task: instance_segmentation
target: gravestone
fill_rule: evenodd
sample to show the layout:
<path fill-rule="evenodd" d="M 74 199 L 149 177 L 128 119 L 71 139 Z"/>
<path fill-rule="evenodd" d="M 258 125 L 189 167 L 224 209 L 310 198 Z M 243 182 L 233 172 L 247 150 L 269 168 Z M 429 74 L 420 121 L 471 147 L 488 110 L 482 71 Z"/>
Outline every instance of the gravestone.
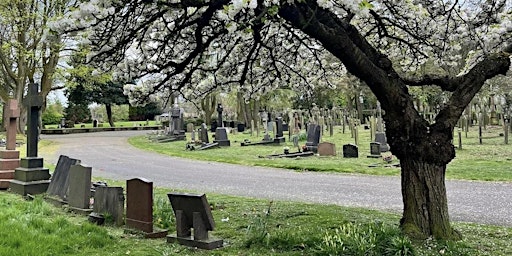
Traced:
<path fill-rule="evenodd" d="M 50 182 L 49 179 L 50 178 L 49 169 L 43 167 L 43 158 L 38 157 L 38 137 L 39 133 L 38 129 L 39 119 L 39 113 L 44 100 L 39 95 L 39 89 L 38 84 L 30 84 L 29 87 L 28 94 L 25 98 L 25 103 L 27 106 L 27 121 L 28 119 L 27 128 L 27 157 L 21 159 L 19 167 L 15 169 L 15 179 L 10 181 L 9 187 L 12 192 L 23 195 L 32 194 L 30 195 L 40 194 L 46 192 Z"/>
<path fill-rule="evenodd" d="M 367 157 L 372 158 L 380 158 L 381 156 L 381 144 L 377 142 L 371 142 L 370 145 L 370 155 Z"/>
<path fill-rule="evenodd" d="M 126 181 L 126 201 L 126 224 L 127 228 L 142 231 L 146 238 L 154 238 L 165 237 L 167 234 L 167 230 L 156 230 L 153 226 L 153 182 L 140 178 L 135 178 Z"/>
<path fill-rule="evenodd" d="M 323 142 L 318 144 L 318 154 L 321 156 L 336 156 L 336 147 L 334 143 L 327 142 Z"/>
<path fill-rule="evenodd" d="M 97 223 L 102 224 L 106 215 L 112 217 L 112 220 L 116 226 L 122 226 L 124 223 L 123 215 L 124 217 L 124 203 L 125 199 L 122 187 L 113 187 L 101 186 L 96 188 L 94 196 L 93 212 L 89 216 L 89 221 Z"/>
<path fill-rule="evenodd" d="M 91 187 L 91 181 L 92 167 L 84 166 L 80 164 L 76 165 L 71 165 L 69 172 L 69 185 L 67 193 L 68 195 L 68 204 L 71 211 L 82 213 L 90 213 L 93 209 L 90 209 Z"/>
<path fill-rule="evenodd" d="M 282 117 L 278 117 L 276 118 L 275 127 L 275 133 L 274 142 L 276 143 L 280 143 L 285 142 L 285 140 L 283 132 L 283 121 Z"/>
<path fill-rule="evenodd" d="M 189 133 L 193 131 L 194 129 L 194 124 L 192 123 L 188 123 L 186 127 L 187 127 L 187 132 L 189 132 Z"/>
<path fill-rule="evenodd" d="M 215 136 L 215 140 L 212 142 L 217 143 L 218 143 L 219 146 L 230 146 L 230 140 L 228 139 L 228 135 L 227 128 L 223 127 L 220 127 L 216 129 Z"/>
<path fill-rule="evenodd" d="M 98 121 L 99 120 L 95 119 L 93 121 L 93 128 L 99 127 L 98 126 Z"/>
<path fill-rule="evenodd" d="M 200 195 L 177 193 L 169 193 L 168 196 L 176 218 L 176 235 L 171 235 L 167 236 L 167 242 L 171 243 L 176 241 L 183 245 L 209 250 L 221 247 L 223 246 L 223 240 L 209 237 L 208 231 L 214 231 L 215 223 L 210 208 L 210 206 L 204 194 Z"/>
<path fill-rule="evenodd" d="M 69 184 L 69 175 L 70 169 L 72 165 L 76 165 L 80 163 L 80 160 L 76 159 L 70 158 L 64 155 L 59 155 L 59 159 L 54 171 L 49 185 L 46 193 L 50 196 L 57 196 L 60 200 L 67 201 L 67 196 Z"/>
<path fill-rule="evenodd" d="M 200 130 L 199 139 L 202 143 L 209 143 L 208 130 L 208 129 L 205 123 L 202 123 Z"/>
<path fill-rule="evenodd" d="M 386 135 L 384 131 L 384 125 L 382 117 L 382 111 L 381 107 L 380 102 L 377 102 L 377 122 L 375 136 L 375 142 L 376 142 L 380 143 L 381 151 L 382 152 L 386 152 L 390 149 L 388 144 L 387 141 Z"/>
<path fill-rule="evenodd" d="M 228 138 L 228 135 L 227 128 L 221 126 L 223 125 L 222 118 L 222 114 L 223 108 L 221 104 L 218 104 L 217 108 L 218 116 L 218 120 L 217 120 L 219 127 L 216 128 L 215 133 L 215 138 L 214 143 L 218 143 L 219 146 L 230 146 L 230 142 Z"/>
<path fill-rule="evenodd" d="M 5 150 L 0 150 L 0 189 L 7 189 L 11 180 L 15 178 L 15 169 L 20 166 L 19 152 L 16 148 L 17 120 L 20 116 L 20 112 L 17 100 L 9 99 L 7 103 L 6 111 L 5 115 L 8 121 L 4 123 L 6 124 L 6 146 Z"/>
<path fill-rule="evenodd" d="M 320 126 L 316 124 L 308 124 L 307 134 L 307 138 L 306 147 L 308 151 L 312 151 L 316 153 L 318 148 L 318 143 L 319 145 L 321 135 Z"/>
<path fill-rule="evenodd" d="M 183 129 L 184 125 L 183 120 L 183 111 L 178 105 L 175 101 L 174 105 L 171 110 L 170 131 L 170 136 L 175 140 L 184 140 L 186 139 L 185 130 Z"/>
<path fill-rule="evenodd" d="M 346 158 L 358 158 L 358 148 L 356 145 L 352 144 L 347 144 L 343 145 L 343 157 Z"/>

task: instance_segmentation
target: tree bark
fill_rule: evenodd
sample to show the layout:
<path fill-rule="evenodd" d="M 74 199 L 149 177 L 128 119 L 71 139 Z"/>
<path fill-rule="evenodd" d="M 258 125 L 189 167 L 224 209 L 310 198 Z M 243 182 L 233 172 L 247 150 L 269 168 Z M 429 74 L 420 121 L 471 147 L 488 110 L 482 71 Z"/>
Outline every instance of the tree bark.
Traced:
<path fill-rule="evenodd" d="M 445 182 L 445 177 L 446 165 L 441 164 L 439 165 L 411 158 L 400 159 L 402 171 L 401 179 L 403 203 L 404 205 L 403 216 L 400 222 L 401 229 L 412 238 L 425 239 L 430 235 L 437 238 L 456 240 L 461 238 L 460 234 L 451 227 L 449 218 Z"/>
<path fill-rule="evenodd" d="M 114 123 L 112 115 L 112 108 L 111 104 L 105 104 L 106 112 L 109 124 L 110 124 L 110 127 L 115 127 L 115 123 Z"/>

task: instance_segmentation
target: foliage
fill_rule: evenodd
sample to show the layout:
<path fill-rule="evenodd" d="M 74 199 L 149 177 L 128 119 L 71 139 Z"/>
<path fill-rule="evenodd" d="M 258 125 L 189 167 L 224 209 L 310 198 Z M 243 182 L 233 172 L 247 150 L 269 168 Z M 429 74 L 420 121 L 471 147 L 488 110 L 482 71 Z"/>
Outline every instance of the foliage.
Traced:
<path fill-rule="evenodd" d="M 44 125 L 55 124 L 59 124 L 61 119 L 63 116 L 62 114 L 51 108 L 47 108 L 45 112 L 43 112 L 42 117 L 43 126 Z"/>
<path fill-rule="evenodd" d="M 154 102 L 150 102 L 144 106 L 130 106 L 129 109 L 129 120 L 131 121 L 135 121 L 154 120 L 155 116 L 159 115 L 163 112 L 162 111 L 158 104 Z"/>
<path fill-rule="evenodd" d="M 112 108 L 112 117 L 114 121 L 114 122 L 127 121 L 129 120 L 128 115 L 129 117 L 129 105 L 125 104 L 121 105 L 113 105 Z M 95 105 L 97 106 L 92 106 L 90 107 L 93 112 L 96 116 L 107 117 L 108 117 L 106 111 L 105 106 L 103 105 Z"/>
<path fill-rule="evenodd" d="M 72 102 L 68 102 L 68 105 L 65 110 L 65 115 L 63 116 L 67 119 L 65 120 L 71 121 L 75 123 L 79 123 L 88 122 L 91 120 L 90 111 L 87 105 L 85 104 L 75 104 Z"/>

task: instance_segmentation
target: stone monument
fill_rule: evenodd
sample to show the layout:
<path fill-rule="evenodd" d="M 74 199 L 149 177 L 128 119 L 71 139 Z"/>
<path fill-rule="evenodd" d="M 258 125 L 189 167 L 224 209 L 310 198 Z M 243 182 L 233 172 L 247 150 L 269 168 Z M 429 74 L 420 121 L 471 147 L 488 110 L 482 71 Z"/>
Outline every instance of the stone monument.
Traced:
<path fill-rule="evenodd" d="M 214 143 L 218 143 L 219 146 L 230 146 L 230 140 L 228 139 L 228 135 L 227 128 L 223 127 L 223 123 L 222 116 L 223 109 L 222 104 L 219 103 L 217 107 L 218 116 L 217 125 L 218 125 L 215 131 L 215 138 Z"/>
<path fill-rule="evenodd" d="M 50 178 L 49 169 L 43 167 L 43 158 L 38 157 L 38 140 L 39 130 L 38 132 L 39 116 L 40 110 L 44 100 L 39 95 L 39 85 L 34 83 L 29 85 L 28 95 L 25 98 L 24 104 L 27 106 L 28 112 L 27 117 L 28 121 L 27 125 L 28 129 L 27 134 L 27 157 L 21 159 L 20 167 L 16 168 L 14 180 L 10 182 L 9 187 L 12 192 L 23 195 L 31 195 L 40 194 L 46 192 L 50 182 L 49 179 Z"/>
<path fill-rule="evenodd" d="M 8 120 L 6 123 L 6 146 L 5 150 L 0 150 L 0 189 L 7 189 L 11 180 L 14 179 L 15 173 L 15 169 L 19 167 L 20 163 L 19 152 L 16 148 L 17 120 L 20 115 L 20 111 L 18 107 L 18 102 L 14 99 L 10 99 L 7 103 L 8 105 L 6 109 L 7 111 L 6 115 L 5 115 Z"/>

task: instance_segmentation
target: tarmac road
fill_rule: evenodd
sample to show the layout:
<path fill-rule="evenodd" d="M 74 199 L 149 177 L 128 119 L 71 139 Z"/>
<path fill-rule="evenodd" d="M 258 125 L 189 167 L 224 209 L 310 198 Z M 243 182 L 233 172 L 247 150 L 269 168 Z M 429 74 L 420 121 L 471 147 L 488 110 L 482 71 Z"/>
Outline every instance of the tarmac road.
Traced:
<path fill-rule="evenodd" d="M 41 138 L 58 142 L 60 146 L 55 155 L 42 155 L 45 161 L 56 164 L 59 154 L 82 160 L 83 165 L 93 166 L 93 176 L 121 180 L 142 177 L 153 181 L 155 186 L 171 188 L 192 190 L 202 193 L 214 193 L 263 198 L 274 200 L 287 200 L 362 207 L 400 213 L 403 209 L 399 177 L 389 177 L 326 173 L 304 172 L 262 167 L 256 167 L 201 161 L 165 156 L 160 154 L 138 150 L 127 143 L 127 137 L 146 134 L 150 131 L 119 131 L 60 135 L 41 135 Z M 452 220 L 459 221 L 492 224 L 506 226 L 512 226 L 512 189 L 512 182 L 488 182 L 454 181 L 449 180 L 447 186 L 450 215 Z"/>

